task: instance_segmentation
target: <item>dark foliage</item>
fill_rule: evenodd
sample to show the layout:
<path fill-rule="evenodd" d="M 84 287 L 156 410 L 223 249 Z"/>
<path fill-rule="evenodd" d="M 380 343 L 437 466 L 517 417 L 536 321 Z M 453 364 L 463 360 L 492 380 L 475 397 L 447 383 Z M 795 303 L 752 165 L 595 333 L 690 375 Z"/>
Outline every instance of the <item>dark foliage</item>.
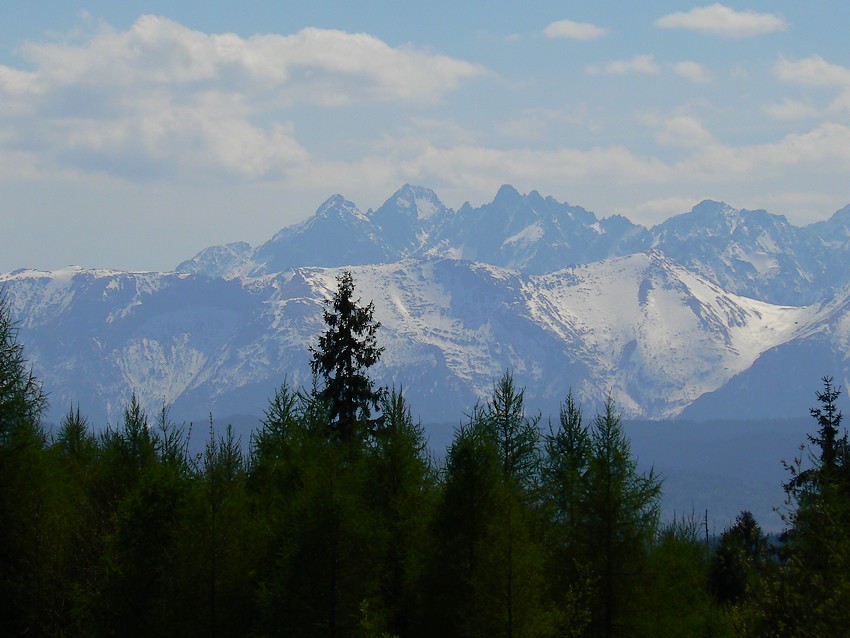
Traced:
<path fill-rule="evenodd" d="M 840 429 L 839 390 L 827 378 L 812 415 L 818 424 L 809 459 L 789 464 L 787 533 L 773 552 L 753 516 L 745 511 L 718 539 L 710 539 L 693 518 L 658 526 L 660 482 L 652 472 L 640 474 L 612 400 L 588 424 L 571 394 L 566 399 L 556 423 L 541 437 L 538 417 L 525 415 L 524 389 L 515 387 L 509 371 L 494 384 L 492 397 L 475 408 L 456 431 L 443 463 L 436 465 L 401 389 L 378 393 L 365 373 L 379 356 L 371 307 L 352 302 L 353 284 L 345 274 L 326 318 L 328 329 L 313 354 L 317 380 L 311 389 L 278 388 L 246 455 L 231 429 L 211 433 L 203 454 L 188 454 L 188 426 L 171 423 L 165 407 L 150 421 L 136 395 L 130 397 L 121 423 L 95 435 L 79 407 L 71 407 L 52 440 L 45 436 L 38 419 L 46 398 L 25 363 L 4 303 L 0 307 L 0 636 L 327 636 L 331 637 L 450 636 L 841 636 L 850 622 L 850 486 L 846 436 Z"/>
<path fill-rule="evenodd" d="M 354 297 L 354 282 L 350 272 L 345 271 L 337 279 L 338 287 L 330 300 L 323 316 L 327 329 L 319 338 L 317 348 L 311 348 L 312 357 L 311 366 L 314 373 L 320 377 L 324 384 L 318 397 L 327 403 L 329 424 L 342 441 L 349 442 L 361 434 L 362 426 L 370 424 L 371 411 L 378 407 L 381 395 L 367 374 L 368 369 L 378 361 L 384 349 L 377 346 L 376 334 L 380 324 L 373 319 L 374 308 L 372 303 L 362 307 Z"/>

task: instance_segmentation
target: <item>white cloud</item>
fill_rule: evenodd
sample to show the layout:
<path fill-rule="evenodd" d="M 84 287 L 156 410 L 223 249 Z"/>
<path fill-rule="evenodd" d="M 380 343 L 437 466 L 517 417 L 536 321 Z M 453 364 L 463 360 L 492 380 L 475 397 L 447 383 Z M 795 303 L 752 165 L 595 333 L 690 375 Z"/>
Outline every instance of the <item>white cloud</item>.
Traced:
<path fill-rule="evenodd" d="M 779 80 L 790 83 L 802 85 L 826 87 L 850 87 L 850 68 L 845 67 L 827 62 L 821 56 L 813 55 L 797 61 L 790 61 L 782 57 L 775 65 L 773 69 L 774 74 Z"/>
<path fill-rule="evenodd" d="M 850 113 L 850 90 L 845 90 L 837 98 L 830 103 L 829 110 L 834 113 L 843 114 Z"/>
<path fill-rule="evenodd" d="M 33 69 L 26 71 L 0 65 L 0 132 L 8 149 L 37 152 L 41 162 L 56 169 L 71 168 L 139 180 L 154 177 L 222 173 L 244 178 L 279 177 L 312 157 L 296 138 L 295 125 L 280 111 L 296 104 L 337 105 L 381 102 L 434 103 L 465 81 L 491 73 L 478 65 L 406 46 L 395 48 L 368 34 L 308 28 L 291 35 L 261 35 L 245 38 L 232 34 L 205 34 L 159 16 L 142 16 L 126 32 L 102 25 L 93 32 L 60 42 L 28 42 L 19 51 Z"/>
<path fill-rule="evenodd" d="M 655 25 L 660 28 L 678 28 L 698 31 L 724 37 L 742 38 L 786 30 L 789 26 L 782 17 L 767 13 L 759 13 L 752 11 L 744 11 L 740 12 L 721 4 L 717 3 L 709 6 L 696 8 L 689 11 L 672 13 L 661 17 L 655 21 Z"/>
<path fill-rule="evenodd" d="M 800 134 L 789 134 L 776 142 L 766 144 L 735 147 L 716 144 L 699 149 L 689 158 L 680 163 L 677 168 L 683 175 L 698 176 L 702 179 L 714 181 L 719 180 L 733 181 L 775 178 L 786 174 L 787 169 L 809 168 L 818 174 L 850 171 L 850 127 L 834 123 L 825 123 L 808 132 Z"/>
<path fill-rule="evenodd" d="M 598 189 L 626 188 L 630 195 L 621 198 L 623 209 L 633 205 L 642 193 L 675 192 L 714 193 L 715 197 L 726 198 L 736 189 L 757 184 L 777 190 L 777 183 L 787 188 L 811 182 L 812 176 L 841 175 L 850 169 L 850 127 L 836 124 L 824 124 L 804 134 L 790 134 L 772 143 L 735 147 L 714 141 L 698 121 L 687 116 L 676 116 L 665 125 L 663 133 L 686 154 L 678 161 L 666 162 L 656 157 L 641 155 L 620 145 L 585 149 L 563 147 L 552 150 L 504 149 L 478 145 L 464 145 L 438 148 L 424 142 L 412 153 L 403 152 L 396 158 L 388 147 L 383 156 L 385 172 L 396 166 L 396 182 L 403 180 L 427 183 L 440 192 L 444 189 L 470 193 L 492 194 L 499 185 L 506 182 L 552 192 L 557 189 L 582 190 L 586 193 L 583 205 L 592 206 L 599 198 Z M 609 207 L 596 210 L 603 212 L 612 210 L 613 195 L 605 195 Z M 650 218 L 653 211 L 648 207 L 644 211 Z"/>
<path fill-rule="evenodd" d="M 807 191 L 787 191 L 781 190 L 776 192 L 760 193 L 758 197 L 749 197 L 739 203 L 742 207 L 793 212 L 793 223 L 800 224 L 807 224 L 823 219 L 825 213 L 832 212 L 844 206 L 847 202 L 827 193 Z"/>
<path fill-rule="evenodd" d="M 749 80 L 750 74 L 748 70 L 741 64 L 736 64 L 732 69 L 730 73 L 731 77 L 738 80 Z"/>
<path fill-rule="evenodd" d="M 579 126 L 584 130 L 596 128 L 585 104 L 577 104 L 567 108 L 555 109 L 536 107 L 524 109 L 517 117 L 498 123 L 495 128 L 499 134 L 513 138 L 528 141 L 543 141 L 550 137 L 554 129 L 573 128 Z"/>
<path fill-rule="evenodd" d="M 39 78 L 50 85 L 194 85 L 213 82 L 245 86 L 258 90 L 292 90 L 307 85 L 308 91 L 298 91 L 302 100 L 311 101 L 312 90 L 323 89 L 330 92 L 330 96 L 321 93 L 314 98 L 321 103 L 360 99 L 435 101 L 467 79 L 485 75 L 489 72 L 479 65 L 406 47 L 392 47 L 369 34 L 308 28 L 291 35 L 258 35 L 245 39 L 233 34 L 212 35 L 190 29 L 166 18 L 150 15 L 139 18 L 127 32 L 104 27 L 83 45 L 30 43 L 20 47 L 24 56 L 39 67 Z"/>
<path fill-rule="evenodd" d="M 660 223 L 675 215 L 689 212 L 698 202 L 710 197 L 666 197 L 664 198 L 654 198 L 643 202 L 637 205 L 622 209 L 620 213 L 633 220 L 640 219 L 645 224 L 655 224 Z"/>
<path fill-rule="evenodd" d="M 591 75 L 620 75 L 630 73 L 640 73 L 653 74 L 659 72 L 659 68 L 652 55 L 644 54 L 635 56 L 629 60 L 615 61 L 610 62 L 604 65 L 591 65 L 586 68 L 587 73 Z"/>
<path fill-rule="evenodd" d="M 656 136 L 658 143 L 663 145 L 687 148 L 700 147 L 712 143 L 712 137 L 697 119 L 690 116 L 680 115 L 668 120 Z"/>
<path fill-rule="evenodd" d="M 790 120 L 817 117 L 821 116 L 821 110 L 811 105 L 794 100 L 786 98 L 777 103 L 772 104 L 765 106 L 765 111 L 772 117 L 779 120 Z"/>
<path fill-rule="evenodd" d="M 564 38 L 583 41 L 587 41 L 597 39 L 608 34 L 609 30 L 590 23 L 583 23 L 565 19 L 553 22 L 546 27 L 544 31 L 544 35 L 549 38 Z"/>
<path fill-rule="evenodd" d="M 673 65 L 673 69 L 675 73 L 695 83 L 708 83 L 710 80 L 710 76 L 704 66 L 692 61 L 683 61 Z"/>

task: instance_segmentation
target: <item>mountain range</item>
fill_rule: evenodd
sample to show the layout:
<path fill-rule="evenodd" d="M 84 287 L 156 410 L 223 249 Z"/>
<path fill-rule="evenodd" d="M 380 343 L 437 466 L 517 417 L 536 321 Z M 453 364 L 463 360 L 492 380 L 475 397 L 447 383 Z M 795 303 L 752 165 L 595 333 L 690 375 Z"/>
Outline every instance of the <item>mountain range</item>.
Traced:
<path fill-rule="evenodd" d="M 628 417 L 690 419 L 783 417 L 807 412 L 821 375 L 833 375 L 843 385 L 850 376 L 850 205 L 824 221 L 801 228 L 763 210 L 737 210 L 722 202 L 707 201 L 650 229 L 618 215 L 602 218 L 580 207 L 504 185 L 489 204 L 448 209 L 430 189 L 405 185 L 376 210 L 363 211 L 339 194 L 329 198 L 310 219 L 283 229 L 258 247 L 237 243 L 207 248 L 167 273 L 134 273 L 72 267 L 55 271 L 20 270 L 0 276 L 30 362 L 51 396 L 50 420 L 57 421 L 73 401 L 97 423 L 116 422 L 130 393 L 135 390 L 150 411 L 166 401 L 177 419 L 196 419 L 207 414 L 259 414 L 283 379 L 296 386 L 310 384 L 308 349 L 323 328 L 322 308 L 343 268 L 352 272 L 360 299 L 374 302 L 384 356 L 373 373 L 379 383 L 401 385 L 423 422 L 460 421 L 505 369 L 511 368 L 531 407 L 553 415 L 569 389 L 590 409 L 610 394 Z"/>

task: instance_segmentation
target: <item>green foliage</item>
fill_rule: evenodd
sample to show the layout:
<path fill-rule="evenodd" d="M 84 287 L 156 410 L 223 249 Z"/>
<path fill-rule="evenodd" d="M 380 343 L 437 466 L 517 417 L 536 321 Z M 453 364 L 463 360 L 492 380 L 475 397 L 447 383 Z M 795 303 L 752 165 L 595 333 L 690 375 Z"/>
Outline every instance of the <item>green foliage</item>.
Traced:
<path fill-rule="evenodd" d="M 539 417 L 530 419 L 526 417 L 524 403 L 524 390 L 515 386 L 512 373 L 508 370 L 494 385 L 492 395 L 483 414 L 483 423 L 496 443 L 505 481 L 515 485 L 522 490 L 531 491 L 537 482 L 539 459 Z"/>
<path fill-rule="evenodd" d="M 371 603 L 373 627 L 378 625 L 378 618 L 382 619 L 382 630 L 394 635 L 409 635 L 415 619 L 427 612 L 421 608 L 418 590 L 426 559 L 425 553 L 428 541 L 428 525 L 433 507 L 435 476 L 422 425 L 414 422 L 402 391 L 394 387 L 382 397 L 381 406 L 382 417 L 369 450 L 363 461 L 365 478 L 364 487 L 365 504 L 372 513 L 374 523 L 371 543 L 376 566 L 375 598 Z"/>
<path fill-rule="evenodd" d="M 808 437 L 818 452 L 809 454 L 809 464 L 804 467 L 801 456 L 787 465 L 792 478 L 785 484 L 788 509 L 785 518 L 788 527 L 782 552 L 784 562 L 775 582 L 770 584 L 761 604 L 757 627 L 764 635 L 813 636 L 835 635 L 835 627 L 846 626 L 850 607 L 850 509 L 850 479 L 847 436 L 839 431 L 842 415 L 836 404 L 841 390 L 834 386 L 830 377 L 823 377 L 824 391 L 815 393 L 820 406 L 810 410 L 818 425 L 817 433 Z"/>
<path fill-rule="evenodd" d="M 429 608 L 433 611 L 427 619 L 429 635 L 489 635 L 493 631 L 500 631 L 492 612 L 497 594 L 494 585 L 498 576 L 494 562 L 494 524 L 497 519 L 499 486 L 503 473 L 499 452 L 495 442 L 485 428 L 483 411 L 477 406 L 467 423 L 457 430 L 446 457 L 441 498 L 433 522 L 434 557 L 429 575 Z"/>
<path fill-rule="evenodd" d="M 662 528 L 651 550 L 648 560 L 648 594 L 640 620 L 645 634 L 669 637 L 712 636 L 736 636 L 731 623 L 721 607 L 716 604 L 707 585 L 711 568 L 711 554 L 702 527 L 702 523 L 691 515 L 672 522 Z"/>
<path fill-rule="evenodd" d="M 40 382 L 34 377 L 23 356 L 23 345 L 17 341 L 18 330 L 10 316 L 8 302 L 0 290 L 0 629 L 4 628 L 11 634 L 43 631 L 53 620 L 46 617 L 50 602 L 47 596 L 53 576 L 47 557 L 56 548 L 50 547 L 48 530 L 55 521 L 48 486 L 51 475 L 44 456 L 45 439 L 40 419 L 47 402 Z"/>
<path fill-rule="evenodd" d="M 8 300 L 0 290 L 0 459 L 15 452 L 19 448 L 43 443 L 40 427 L 40 418 L 48 402 L 41 383 L 28 368 L 23 353 L 23 344 L 18 342 L 18 329 L 10 314 Z"/>
<path fill-rule="evenodd" d="M 610 636 L 636 633 L 639 629 L 639 611 L 644 604 L 642 597 L 646 592 L 644 584 L 648 574 L 648 551 L 657 529 L 661 491 L 661 484 L 652 471 L 647 475 L 639 474 L 613 400 L 609 396 L 602 413 L 597 414 L 590 430 L 590 453 L 584 470 L 578 472 L 585 484 L 577 504 L 578 526 L 570 541 L 573 545 L 570 552 L 573 562 L 590 573 L 594 588 L 590 601 L 591 618 L 589 633 L 595 636 Z M 561 429 L 561 438 L 580 446 L 587 445 L 579 423 Z M 565 410 L 567 423 L 576 416 L 575 408 L 570 418 L 569 399 Z M 583 452 L 577 449 L 567 454 L 580 461 Z"/>
<path fill-rule="evenodd" d="M 817 450 L 789 466 L 787 532 L 777 554 L 770 551 L 756 520 L 745 511 L 719 539 L 708 539 L 693 516 L 658 529 L 659 481 L 652 471 L 640 474 L 612 399 L 588 425 L 571 393 L 542 439 L 537 416 L 526 416 L 524 394 L 508 371 L 495 382 L 490 400 L 478 405 L 456 432 L 443 463 L 437 468 L 401 389 L 377 393 L 364 373 L 379 357 L 371 308 L 352 302 L 353 282 L 344 274 L 326 319 L 329 328 L 314 355 L 314 383 L 307 391 L 282 384 L 272 397 L 246 456 L 232 429 L 211 433 L 202 454 L 189 456 L 187 427 L 171 423 L 165 405 L 151 422 L 134 394 L 126 405 L 121 423 L 95 436 L 79 407 L 70 409 L 48 444 L 39 420 L 45 396 L 24 361 L 3 301 L 0 307 L 0 635 L 125 636 L 508 636 L 823 636 L 841 634 L 850 609 L 850 467 L 846 435 L 840 431 L 839 391 L 828 378 L 812 412 L 819 428 L 808 440 Z"/>
<path fill-rule="evenodd" d="M 351 442 L 364 433 L 358 431 L 370 421 L 371 411 L 378 407 L 381 392 L 375 390 L 373 382 L 365 372 L 378 361 L 384 349 L 377 346 L 376 332 L 381 325 L 373 320 L 374 308 L 372 302 L 363 308 L 353 297 L 354 291 L 353 277 L 349 271 L 344 271 L 337 279 L 338 286 L 323 314 L 327 330 L 319 336 L 318 347 L 309 349 L 312 354 L 311 367 L 313 373 L 320 376 L 324 384 L 319 396 L 328 406 L 330 425 L 342 442 Z"/>
<path fill-rule="evenodd" d="M 750 511 L 743 511 L 736 519 L 732 527 L 722 533 L 712 562 L 711 575 L 712 592 L 721 603 L 739 603 L 756 595 L 767 558 L 767 539 Z"/>

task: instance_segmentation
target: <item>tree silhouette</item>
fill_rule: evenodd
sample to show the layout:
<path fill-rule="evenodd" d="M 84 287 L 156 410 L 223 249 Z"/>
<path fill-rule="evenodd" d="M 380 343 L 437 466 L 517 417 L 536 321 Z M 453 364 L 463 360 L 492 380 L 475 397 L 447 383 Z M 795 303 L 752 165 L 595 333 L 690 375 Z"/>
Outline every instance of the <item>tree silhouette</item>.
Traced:
<path fill-rule="evenodd" d="M 310 349 L 312 355 L 311 368 L 314 374 L 319 375 L 325 384 L 318 396 L 327 403 L 331 428 L 341 441 L 350 442 L 360 434 L 363 426 L 369 423 L 372 411 L 378 407 L 382 392 L 375 389 L 373 382 L 365 372 L 378 361 L 384 349 L 377 346 L 376 333 L 381 324 L 373 320 L 373 303 L 361 307 L 359 300 L 354 299 L 354 282 L 350 271 L 345 271 L 337 278 L 338 288 L 329 301 L 323 316 L 328 329 L 318 339 L 318 347 Z"/>

